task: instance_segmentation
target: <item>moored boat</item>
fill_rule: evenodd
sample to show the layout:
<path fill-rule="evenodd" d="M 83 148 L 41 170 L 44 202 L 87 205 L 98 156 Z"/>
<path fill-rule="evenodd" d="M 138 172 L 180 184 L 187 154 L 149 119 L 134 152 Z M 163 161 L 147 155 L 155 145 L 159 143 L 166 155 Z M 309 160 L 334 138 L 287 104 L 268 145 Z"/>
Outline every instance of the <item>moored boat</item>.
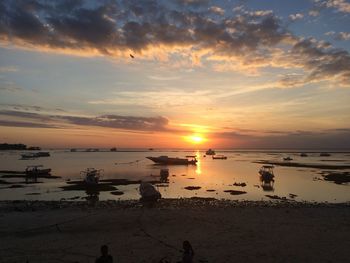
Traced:
<path fill-rule="evenodd" d="M 274 176 L 274 174 L 273 170 L 274 166 L 270 165 L 265 165 L 260 168 L 259 173 L 261 175 L 262 179 L 267 180 L 273 180 Z"/>
<path fill-rule="evenodd" d="M 51 173 L 51 169 L 41 169 L 39 168 L 44 166 L 42 165 L 33 165 L 31 166 L 27 166 L 25 172 L 27 176 L 32 176 L 49 175 Z"/>
<path fill-rule="evenodd" d="M 218 159 L 225 160 L 228 158 L 226 156 L 222 155 L 214 155 L 213 154 L 212 159 Z"/>
<path fill-rule="evenodd" d="M 206 152 L 206 155 L 215 155 L 216 154 L 214 150 L 210 149 L 209 148 Z"/>
<path fill-rule="evenodd" d="M 282 159 L 285 161 L 289 161 L 294 160 L 289 156 Z"/>
<path fill-rule="evenodd" d="M 193 165 L 197 163 L 197 159 L 194 157 L 187 158 L 183 158 L 163 156 L 158 156 L 160 157 L 145 157 L 147 158 L 158 164 L 178 165 L 187 165 L 191 164 Z"/>
<path fill-rule="evenodd" d="M 301 152 L 300 157 L 308 157 L 307 153 L 302 153 Z"/>
<path fill-rule="evenodd" d="M 322 152 L 321 154 L 320 152 L 320 157 L 328 157 L 332 155 L 326 152 Z"/>

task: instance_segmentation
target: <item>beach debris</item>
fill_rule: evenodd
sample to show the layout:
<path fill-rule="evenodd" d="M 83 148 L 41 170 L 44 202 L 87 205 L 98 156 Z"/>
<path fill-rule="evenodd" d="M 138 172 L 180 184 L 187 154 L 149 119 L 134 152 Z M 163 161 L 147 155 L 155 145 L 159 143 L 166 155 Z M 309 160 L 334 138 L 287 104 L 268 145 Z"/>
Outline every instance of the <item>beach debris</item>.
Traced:
<path fill-rule="evenodd" d="M 245 187 L 247 184 L 245 182 L 239 183 L 236 182 L 232 185 L 236 186 Z"/>
<path fill-rule="evenodd" d="M 198 190 L 202 188 L 199 186 L 186 186 L 188 187 L 184 187 L 184 189 L 189 190 L 193 191 L 191 190 Z"/>
<path fill-rule="evenodd" d="M 229 193 L 232 195 L 237 195 L 246 194 L 247 192 L 246 191 L 232 190 L 224 190 L 224 192 Z"/>
<path fill-rule="evenodd" d="M 287 200 L 287 198 L 285 197 L 280 197 L 276 195 L 264 195 L 267 197 L 271 199 L 280 200 Z"/>
<path fill-rule="evenodd" d="M 121 191 L 112 191 L 111 194 L 116 195 L 122 195 L 125 193 Z"/>
<path fill-rule="evenodd" d="M 349 183 L 350 181 L 350 172 L 329 172 L 328 174 L 324 175 L 323 176 L 323 177 L 325 181 L 331 181 L 335 183 L 336 184 L 340 184 Z"/>

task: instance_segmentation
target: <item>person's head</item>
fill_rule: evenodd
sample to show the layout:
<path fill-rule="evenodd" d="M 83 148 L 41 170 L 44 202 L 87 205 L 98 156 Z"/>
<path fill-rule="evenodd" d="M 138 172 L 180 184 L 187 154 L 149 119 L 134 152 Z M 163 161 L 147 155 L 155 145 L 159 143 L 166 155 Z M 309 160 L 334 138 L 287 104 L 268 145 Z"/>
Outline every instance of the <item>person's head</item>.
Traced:
<path fill-rule="evenodd" d="M 185 240 L 183 243 L 183 248 L 186 252 L 187 251 L 193 250 L 191 245 L 189 241 Z"/>
<path fill-rule="evenodd" d="M 108 255 L 108 246 L 107 245 L 103 245 L 102 247 L 101 245 L 101 252 L 102 256 L 104 256 Z"/>

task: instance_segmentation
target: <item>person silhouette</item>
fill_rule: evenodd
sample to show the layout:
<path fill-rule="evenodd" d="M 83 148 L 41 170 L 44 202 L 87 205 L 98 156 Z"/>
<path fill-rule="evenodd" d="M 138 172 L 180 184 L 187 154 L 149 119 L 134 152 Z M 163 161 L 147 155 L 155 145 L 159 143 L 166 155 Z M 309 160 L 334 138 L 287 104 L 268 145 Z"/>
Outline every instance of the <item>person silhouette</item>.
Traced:
<path fill-rule="evenodd" d="M 108 254 L 108 247 L 107 245 L 103 245 L 102 247 L 101 245 L 101 255 L 100 257 L 96 259 L 95 263 L 113 263 L 113 258 L 112 256 Z"/>
<path fill-rule="evenodd" d="M 192 247 L 189 241 L 185 240 L 183 243 L 183 252 L 182 263 L 191 263 L 193 262 L 194 252 Z"/>

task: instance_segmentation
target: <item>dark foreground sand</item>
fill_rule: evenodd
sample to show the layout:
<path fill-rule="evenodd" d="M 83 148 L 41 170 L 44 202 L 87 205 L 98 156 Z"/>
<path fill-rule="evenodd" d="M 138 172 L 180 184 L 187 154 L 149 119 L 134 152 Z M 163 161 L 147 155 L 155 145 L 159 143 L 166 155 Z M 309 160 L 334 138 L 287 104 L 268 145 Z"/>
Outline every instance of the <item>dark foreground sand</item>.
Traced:
<path fill-rule="evenodd" d="M 181 257 L 180 249 L 183 240 L 188 239 L 192 244 L 195 251 L 195 262 L 349 262 L 350 250 L 350 203 L 337 205 L 296 203 L 292 202 L 244 202 L 188 200 L 165 200 L 151 208 L 141 207 L 136 201 L 117 202 L 101 202 L 94 208 L 82 203 L 38 202 L 33 203 L 23 202 L 0 202 L 0 262 L 63 262 L 93 262 L 98 255 L 100 244 L 108 244 L 116 262 L 158 262 L 165 257 L 170 262 L 177 262 Z"/>

